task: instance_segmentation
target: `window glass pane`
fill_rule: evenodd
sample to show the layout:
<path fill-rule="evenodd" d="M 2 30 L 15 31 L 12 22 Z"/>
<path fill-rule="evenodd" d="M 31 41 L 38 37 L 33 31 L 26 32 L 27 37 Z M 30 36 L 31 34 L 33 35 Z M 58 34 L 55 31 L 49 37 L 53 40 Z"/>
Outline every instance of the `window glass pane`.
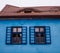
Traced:
<path fill-rule="evenodd" d="M 22 36 L 21 38 L 20 34 L 13 34 L 12 37 L 12 43 L 16 43 L 14 44 L 18 43 L 16 44 L 21 43 Z"/>
<path fill-rule="evenodd" d="M 17 28 L 13 28 L 13 32 L 17 32 Z"/>
<path fill-rule="evenodd" d="M 18 32 L 22 32 L 22 28 L 18 28 Z"/>
<path fill-rule="evenodd" d="M 44 43 L 45 43 L 45 37 L 44 33 L 35 33 L 35 42 L 36 44 L 39 43 L 37 44 Z"/>
<path fill-rule="evenodd" d="M 39 32 L 39 28 L 35 28 L 35 32 Z"/>
<path fill-rule="evenodd" d="M 22 35 L 23 34 L 20 34 L 20 38 Z"/>
<path fill-rule="evenodd" d="M 40 28 L 40 32 L 44 32 L 44 28 Z"/>

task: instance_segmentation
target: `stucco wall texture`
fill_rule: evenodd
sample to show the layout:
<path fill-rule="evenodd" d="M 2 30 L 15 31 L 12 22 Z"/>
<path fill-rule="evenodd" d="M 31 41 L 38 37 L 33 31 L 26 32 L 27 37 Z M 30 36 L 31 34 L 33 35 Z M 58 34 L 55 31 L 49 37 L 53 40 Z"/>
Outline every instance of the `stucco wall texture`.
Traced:
<path fill-rule="evenodd" d="M 60 20 L 58 19 L 38 19 L 40 20 L 36 19 L 38 20 L 34 19 L 31 20 L 27 19 L 22 19 L 20 20 L 0 20 L 0 53 L 60 53 Z M 30 45 L 29 42 L 29 26 L 50 26 L 51 32 L 51 44 L 39 45 Z M 8 26 L 27 26 L 27 45 L 8 45 L 4 44 L 6 43 L 6 27 L 10 27 Z"/>

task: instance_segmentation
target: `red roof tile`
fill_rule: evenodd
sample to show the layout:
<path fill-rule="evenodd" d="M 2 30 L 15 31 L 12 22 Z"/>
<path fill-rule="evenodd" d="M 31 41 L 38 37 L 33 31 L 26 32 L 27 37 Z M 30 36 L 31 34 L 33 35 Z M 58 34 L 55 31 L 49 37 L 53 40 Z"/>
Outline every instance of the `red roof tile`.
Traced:
<path fill-rule="evenodd" d="M 49 18 L 54 17 L 60 17 L 60 6 L 47 6 L 35 7 L 19 7 L 8 5 L 6 5 L 2 11 L 1 10 L 0 17 L 21 17 L 19 18 L 26 17 L 31 17 L 29 18 L 34 17 L 44 17 L 42 18 L 51 17 Z"/>

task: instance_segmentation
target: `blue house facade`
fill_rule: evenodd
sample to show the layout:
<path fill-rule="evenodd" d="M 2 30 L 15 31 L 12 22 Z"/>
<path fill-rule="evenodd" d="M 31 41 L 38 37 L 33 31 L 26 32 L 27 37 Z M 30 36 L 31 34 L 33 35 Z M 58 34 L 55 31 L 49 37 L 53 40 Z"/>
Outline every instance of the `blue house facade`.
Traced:
<path fill-rule="evenodd" d="M 54 53 L 52 52 L 56 53 L 60 53 L 60 41 L 59 43 L 60 39 L 60 18 L 59 20 L 60 16 L 60 12 L 59 7 L 43 7 L 39 8 L 41 7 L 34 8 L 36 7 L 32 8 L 34 7 L 25 8 L 21 8 L 13 6 L 8 5 L 1 11 L 0 16 L 0 53 Z"/>

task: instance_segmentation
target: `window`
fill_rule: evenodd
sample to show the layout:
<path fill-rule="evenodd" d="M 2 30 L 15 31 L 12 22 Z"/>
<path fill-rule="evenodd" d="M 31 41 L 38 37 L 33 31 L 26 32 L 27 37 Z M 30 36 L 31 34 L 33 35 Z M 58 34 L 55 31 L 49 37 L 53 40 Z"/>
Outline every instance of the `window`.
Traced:
<path fill-rule="evenodd" d="M 40 43 L 45 43 L 45 27 L 35 27 L 35 43 L 39 44 Z"/>
<path fill-rule="evenodd" d="M 50 44 L 51 42 L 50 31 L 50 27 L 48 26 L 31 26 L 30 29 L 30 44 Z"/>
<path fill-rule="evenodd" d="M 12 43 L 15 44 L 19 44 L 20 43 L 21 45 L 22 41 L 22 27 L 12 27 Z"/>
<path fill-rule="evenodd" d="M 27 28 L 24 26 L 15 26 L 17 27 L 13 26 L 11 27 L 7 27 L 6 32 L 6 44 L 26 44 L 27 42 Z"/>

